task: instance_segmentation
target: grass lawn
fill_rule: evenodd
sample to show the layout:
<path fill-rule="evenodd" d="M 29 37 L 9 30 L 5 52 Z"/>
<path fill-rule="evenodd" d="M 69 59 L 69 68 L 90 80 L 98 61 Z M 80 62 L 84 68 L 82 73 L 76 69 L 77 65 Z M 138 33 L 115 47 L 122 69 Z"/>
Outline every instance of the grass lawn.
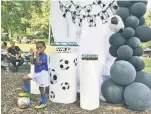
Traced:
<path fill-rule="evenodd" d="M 143 59 L 145 63 L 145 71 L 151 74 L 151 58 L 143 58 Z"/>
<path fill-rule="evenodd" d="M 20 47 L 22 51 L 29 51 L 32 47 L 35 51 L 36 49 L 36 45 L 34 44 L 19 44 L 15 43 L 17 44 L 15 45 Z M 47 44 L 46 52 L 52 51 L 53 49 L 53 47 L 48 45 Z M 10 44 L 8 42 L 8 47 L 10 47 Z"/>

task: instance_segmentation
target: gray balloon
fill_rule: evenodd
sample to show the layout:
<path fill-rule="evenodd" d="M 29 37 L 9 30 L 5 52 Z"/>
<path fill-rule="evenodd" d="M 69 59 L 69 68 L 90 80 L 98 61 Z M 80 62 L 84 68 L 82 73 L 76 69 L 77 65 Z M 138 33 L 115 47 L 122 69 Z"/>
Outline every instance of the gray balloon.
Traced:
<path fill-rule="evenodd" d="M 136 2 L 138 3 L 133 4 L 130 9 L 131 14 L 135 16 L 139 17 L 143 16 L 146 12 L 147 8 L 145 4 L 140 2 Z"/>
<path fill-rule="evenodd" d="M 123 21 L 128 17 L 130 16 L 130 12 L 128 8 L 123 7 L 119 7 L 116 13 L 116 15 L 119 15 L 122 19 Z"/>
<path fill-rule="evenodd" d="M 136 76 L 136 71 L 132 64 L 126 61 L 121 60 L 116 62 L 111 66 L 110 72 L 111 76 L 111 78 L 116 84 L 123 85 L 127 85 L 131 83 L 135 80 Z"/>
<path fill-rule="evenodd" d="M 144 25 L 140 26 L 138 26 L 135 31 L 135 36 L 139 38 L 141 42 L 147 42 L 151 40 L 151 28 Z"/>
<path fill-rule="evenodd" d="M 148 73 L 144 71 L 139 71 L 135 73 L 137 74 L 136 75 L 135 82 L 139 82 L 144 84 L 148 87 L 149 87 L 151 91 L 151 74 Z"/>
<path fill-rule="evenodd" d="M 111 79 L 112 78 L 109 78 L 105 80 L 102 84 L 101 88 L 101 92 L 103 96 L 107 101 L 115 104 L 119 104 L 124 103 L 124 91 L 125 87 L 123 86 L 118 85 L 114 83 Z"/>
<path fill-rule="evenodd" d="M 126 0 L 128 1 L 125 1 L 117 0 L 117 5 L 120 7 L 130 7 L 131 5 L 130 1 Z"/>
<path fill-rule="evenodd" d="M 132 4 L 139 2 L 141 2 L 145 4 L 146 6 L 148 4 L 148 0 L 133 0 L 129 2 L 133 3 Z"/>
<path fill-rule="evenodd" d="M 143 48 L 139 46 L 140 47 L 138 47 L 134 49 L 133 50 L 133 56 L 142 56 L 144 53 Z"/>
<path fill-rule="evenodd" d="M 151 105 L 151 90 L 145 85 L 141 83 L 135 82 L 131 84 L 126 87 L 124 93 L 124 97 L 127 105 L 130 106 L 131 109 L 138 111 L 143 111 L 150 107 Z"/>
<path fill-rule="evenodd" d="M 126 27 L 130 27 L 134 29 L 136 29 L 138 27 L 139 23 L 139 19 L 135 16 L 128 16 L 130 17 L 126 18 L 125 23 Z"/>
<path fill-rule="evenodd" d="M 140 42 L 141 43 L 139 38 L 135 37 L 132 37 L 132 38 L 128 40 L 127 44 L 132 48 L 136 48 L 139 47 Z"/>
<path fill-rule="evenodd" d="M 144 69 L 145 68 L 145 64 L 144 61 L 137 56 L 134 56 L 128 60 L 131 64 L 135 67 L 136 71 L 140 71 Z"/>
<path fill-rule="evenodd" d="M 117 48 L 113 46 L 110 46 L 109 51 L 110 55 L 114 56 L 112 57 L 117 57 L 118 56 L 117 53 Z"/>
<path fill-rule="evenodd" d="M 126 44 L 126 40 L 124 38 L 121 33 L 116 33 L 112 35 L 111 35 L 109 39 L 110 46 L 111 45 L 115 47 L 118 47 L 122 45 Z"/>
<path fill-rule="evenodd" d="M 126 60 L 132 57 L 133 53 L 133 50 L 130 46 L 126 45 L 122 45 L 124 46 L 120 46 L 117 51 L 117 54 L 120 59 L 125 60 Z"/>
<path fill-rule="evenodd" d="M 139 19 L 139 26 L 146 24 L 145 23 L 145 19 L 142 15 Z"/>
<path fill-rule="evenodd" d="M 123 34 L 124 38 L 128 39 L 132 38 L 135 34 L 135 33 L 134 29 L 130 27 L 126 27 L 123 31 L 122 36 Z"/>
<path fill-rule="evenodd" d="M 121 60 L 118 56 L 118 58 L 116 58 L 114 62 L 122 60 L 122 58 Z"/>

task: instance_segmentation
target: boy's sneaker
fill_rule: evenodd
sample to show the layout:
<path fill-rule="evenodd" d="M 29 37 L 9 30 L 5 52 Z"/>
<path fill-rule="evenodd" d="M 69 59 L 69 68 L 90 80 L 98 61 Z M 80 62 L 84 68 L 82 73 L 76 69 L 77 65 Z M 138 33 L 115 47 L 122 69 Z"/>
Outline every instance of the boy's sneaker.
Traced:
<path fill-rule="evenodd" d="M 36 109 L 42 109 L 46 107 L 46 104 L 42 104 L 40 103 L 39 105 L 34 107 Z"/>
<path fill-rule="evenodd" d="M 27 92 L 23 93 L 19 93 L 18 96 L 21 97 L 31 97 L 31 93 L 25 93 Z"/>

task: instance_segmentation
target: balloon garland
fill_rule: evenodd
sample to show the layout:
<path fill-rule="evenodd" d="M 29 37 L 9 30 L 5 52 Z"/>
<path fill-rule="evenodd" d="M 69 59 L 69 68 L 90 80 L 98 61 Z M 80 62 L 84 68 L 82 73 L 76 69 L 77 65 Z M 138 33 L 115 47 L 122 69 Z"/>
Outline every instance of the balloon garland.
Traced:
<path fill-rule="evenodd" d="M 101 89 L 103 95 L 108 102 L 115 103 L 126 103 L 131 109 L 139 111 L 143 111 L 147 109 L 147 108 L 151 106 L 151 75 L 144 71 L 142 70 L 145 68 L 145 64 L 143 60 L 138 57 L 143 55 L 143 49 L 139 46 L 140 42 L 147 42 L 151 40 L 151 28 L 147 27 L 145 24 L 144 14 L 146 13 L 147 8 L 146 6 L 148 2 L 143 0 L 125 1 L 117 0 L 118 8 L 115 16 L 117 15 L 121 17 L 125 26 L 123 30 L 116 33 L 112 35 L 111 36 L 109 40 L 110 46 L 111 44 L 109 51 L 112 56 L 117 57 L 114 64 L 112 66 L 110 70 L 111 78 L 110 78 L 103 82 Z M 111 24 L 115 24 L 112 21 Z M 117 31 L 115 30 L 113 29 L 113 31 Z"/>

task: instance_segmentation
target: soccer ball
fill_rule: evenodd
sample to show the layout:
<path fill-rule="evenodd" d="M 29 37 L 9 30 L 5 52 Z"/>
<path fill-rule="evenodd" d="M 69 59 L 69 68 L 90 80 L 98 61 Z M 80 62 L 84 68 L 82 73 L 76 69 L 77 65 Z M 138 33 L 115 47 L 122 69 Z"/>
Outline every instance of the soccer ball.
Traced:
<path fill-rule="evenodd" d="M 115 32 L 119 32 L 123 31 L 124 27 L 125 27 L 123 22 L 120 16 L 116 15 L 114 15 L 109 19 L 108 23 L 109 21 L 109 26 L 112 31 Z"/>
<path fill-rule="evenodd" d="M 50 91 L 49 97 L 51 98 L 49 99 L 54 99 L 55 97 L 55 93 L 52 91 Z"/>
<path fill-rule="evenodd" d="M 71 87 L 70 86 L 68 82 L 65 82 L 61 83 L 61 86 L 63 90 L 67 90 Z"/>
<path fill-rule="evenodd" d="M 50 83 L 53 84 L 57 83 L 58 79 L 57 75 L 54 69 L 50 69 L 52 70 L 49 69 Z"/>
<path fill-rule="evenodd" d="M 68 60 L 64 60 L 62 59 L 58 62 L 60 62 L 60 68 L 63 70 L 68 70 L 70 68 L 69 65 L 69 61 Z"/>
<path fill-rule="evenodd" d="M 30 105 L 30 98 L 26 97 L 20 97 L 22 98 L 18 98 L 18 102 L 17 103 L 19 107 L 19 108 L 24 109 L 29 107 Z"/>
<path fill-rule="evenodd" d="M 73 62 L 75 65 L 76 67 L 78 63 L 77 58 L 76 57 Z"/>

